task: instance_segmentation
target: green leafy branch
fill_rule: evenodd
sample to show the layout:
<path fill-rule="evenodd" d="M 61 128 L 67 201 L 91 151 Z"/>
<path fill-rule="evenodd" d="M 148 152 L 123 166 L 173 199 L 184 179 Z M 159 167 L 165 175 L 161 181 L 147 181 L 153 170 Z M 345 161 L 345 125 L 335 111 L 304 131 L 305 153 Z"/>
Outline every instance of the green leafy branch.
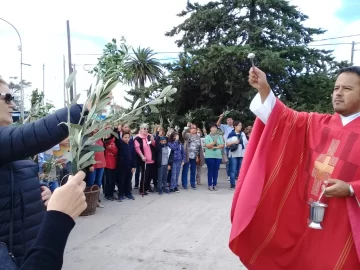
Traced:
<path fill-rule="evenodd" d="M 66 123 L 60 123 L 67 126 L 69 131 L 69 140 L 73 174 L 90 166 L 96 164 L 94 157 L 94 153 L 104 151 L 104 148 L 94 144 L 100 139 L 105 138 L 111 135 L 117 137 L 117 134 L 113 131 L 113 127 L 116 123 L 123 122 L 131 122 L 137 120 L 145 107 L 149 107 L 154 114 L 159 112 L 155 105 L 173 101 L 171 95 L 175 94 L 177 89 L 170 86 L 165 87 L 158 97 L 146 104 L 140 106 L 141 99 L 139 98 L 134 104 L 132 109 L 127 113 L 109 115 L 103 119 L 102 115 L 104 110 L 111 103 L 111 93 L 118 83 L 118 75 L 108 76 L 102 80 L 99 75 L 94 78 L 94 81 L 90 88 L 90 95 L 82 109 L 80 121 L 76 124 L 70 122 L 70 108 L 77 103 L 80 96 L 78 94 L 72 102 L 67 102 L 68 114 L 68 118 Z M 66 85 L 68 90 L 75 80 L 76 71 L 69 76 Z"/>

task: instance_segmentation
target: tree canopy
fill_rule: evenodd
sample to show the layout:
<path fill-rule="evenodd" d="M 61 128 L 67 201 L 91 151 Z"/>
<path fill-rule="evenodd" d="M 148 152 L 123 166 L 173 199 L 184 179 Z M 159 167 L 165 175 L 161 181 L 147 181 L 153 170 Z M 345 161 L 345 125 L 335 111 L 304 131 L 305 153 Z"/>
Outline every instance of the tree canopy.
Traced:
<path fill-rule="evenodd" d="M 194 112 L 195 121 L 199 124 L 203 121 L 213 121 L 227 108 L 233 109 L 233 117 L 251 123 L 254 117 L 249 111 L 250 102 L 256 92 L 248 85 L 248 74 L 251 64 L 247 57 L 250 52 L 256 53 L 255 63 L 267 74 L 270 85 L 275 94 L 290 106 L 299 110 L 327 112 L 332 112 L 330 97 L 337 69 L 349 65 L 345 62 L 339 63 L 335 61 L 331 51 L 321 49 L 309 45 L 317 36 L 324 33 L 324 29 L 305 27 L 303 23 L 309 18 L 286 0 L 217 0 L 202 5 L 188 3 L 187 8 L 178 15 L 185 20 L 165 34 L 170 37 L 177 37 L 176 44 L 184 50 L 178 57 L 177 61 L 165 65 L 168 71 L 167 75 L 162 78 L 156 78 L 156 82 L 146 89 L 153 91 L 167 84 L 171 84 L 179 90 L 174 97 L 178 101 L 169 105 L 163 105 L 159 107 L 162 114 L 176 116 L 178 123 L 184 123 L 184 115 L 189 112 Z"/>

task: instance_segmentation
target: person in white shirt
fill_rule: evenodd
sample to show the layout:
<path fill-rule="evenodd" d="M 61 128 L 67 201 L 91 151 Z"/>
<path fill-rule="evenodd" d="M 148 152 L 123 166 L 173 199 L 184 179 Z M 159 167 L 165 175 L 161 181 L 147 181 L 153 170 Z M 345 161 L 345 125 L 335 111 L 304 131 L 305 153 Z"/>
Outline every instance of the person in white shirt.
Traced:
<path fill-rule="evenodd" d="M 242 123 L 239 121 L 234 121 L 234 129 L 228 136 L 226 143 L 228 150 L 229 164 L 230 184 L 230 188 L 235 188 L 235 184 L 240 170 L 246 147 L 248 143 L 245 133 L 241 131 L 242 127 Z"/>

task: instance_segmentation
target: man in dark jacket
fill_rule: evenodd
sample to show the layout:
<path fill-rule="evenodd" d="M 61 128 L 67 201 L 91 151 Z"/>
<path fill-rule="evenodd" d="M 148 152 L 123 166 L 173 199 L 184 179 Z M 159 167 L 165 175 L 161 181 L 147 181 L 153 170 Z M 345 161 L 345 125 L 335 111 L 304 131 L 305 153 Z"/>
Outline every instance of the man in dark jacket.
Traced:
<path fill-rule="evenodd" d="M 13 204 L 13 242 L 12 251 L 20 267 L 26 252 L 32 245 L 39 232 L 40 225 L 44 217 L 44 201 L 48 200 L 50 196 L 42 196 L 42 192 L 47 189 L 41 190 L 38 177 L 38 166 L 29 157 L 45 151 L 64 140 L 68 135 L 67 127 L 59 124 L 67 121 L 67 109 L 62 109 L 46 117 L 35 122 L 16 127 L 9 127 L 12 122 L 12 115 L 15 105 L 6 82 L 0 79 L 0 143 L 1 147 L 0 154 L 0 242 L 6 243 L 10 249 L 9 245 L 11 210 Z M 82 107 L 79 105 L 73 105 L 70 110 L 71 118 L 72 123 L 79 123 Z M 12 184 L 13 182 L 13 197 L 11 196 Z"/>

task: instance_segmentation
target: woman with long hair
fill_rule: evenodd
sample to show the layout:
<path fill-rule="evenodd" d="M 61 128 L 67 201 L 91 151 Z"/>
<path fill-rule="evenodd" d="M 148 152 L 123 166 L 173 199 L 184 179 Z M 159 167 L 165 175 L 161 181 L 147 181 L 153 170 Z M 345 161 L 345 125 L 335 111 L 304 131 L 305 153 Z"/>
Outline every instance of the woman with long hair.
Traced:
<path fill-rule="evenodd" d="M 190 167 L 190 183 L 193 190 L 196 190 L 196 166 L 198 165 L 203 166 L 205 162 L 204 154 L 202 146 L 201 137 L 197 133 L 197 124 L 188 123 L 187 127 L 184 130 L 182 135 L 184 139 L 184 149 L 186 158 L 185 163 L 183 167 L 182 174 L 182 185 L 185 190 L 187 189 L 188 181 L 188 173 Z"/>

